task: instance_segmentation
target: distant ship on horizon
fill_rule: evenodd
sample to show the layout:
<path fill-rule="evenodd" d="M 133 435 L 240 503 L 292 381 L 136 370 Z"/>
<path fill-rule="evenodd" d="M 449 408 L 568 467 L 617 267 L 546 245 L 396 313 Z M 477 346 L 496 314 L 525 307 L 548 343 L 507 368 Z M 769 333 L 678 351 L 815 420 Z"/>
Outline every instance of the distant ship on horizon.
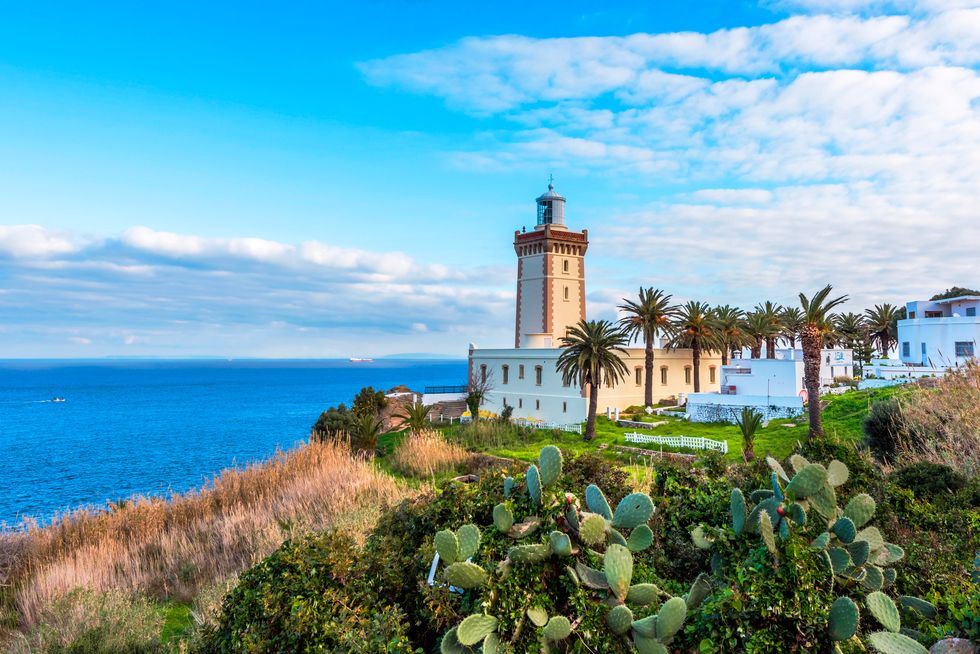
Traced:
<path fill-rule="evenodd" d="M 375 361 L 373 358 L 355 357 L 350 357 L 349 360 L 350 362 L 359 363 L 367 363 Z"/>

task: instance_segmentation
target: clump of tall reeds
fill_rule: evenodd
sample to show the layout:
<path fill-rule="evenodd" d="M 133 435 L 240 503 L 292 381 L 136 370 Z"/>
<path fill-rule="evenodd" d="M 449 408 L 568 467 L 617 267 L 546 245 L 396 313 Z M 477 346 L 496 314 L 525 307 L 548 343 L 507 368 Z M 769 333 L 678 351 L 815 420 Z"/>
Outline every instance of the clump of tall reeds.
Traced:
<path fill-rule="evenodd" d="M 901 422 L 904 435 L 896 445 L 896 461 L 901 464 L 923 461 L 946 465 L 970 477 L 980 474 L 980 362 L 970 361 L 964 365 L 949 371 L 930 388 L 925 388 L 905 398 L 901 406 Z"/>
<path fill-rule="evenodd" d="M 426 430 L 410 435 L 397 446 L 390 458 L 393 467 L 404 474 L 424 478 L 454 470 L 469 460 L 473 456 L 460 446 L 446 441 L 441 434 L 433 430 Z"/>
<path fill-rule="evenodd" d="M 338 528 L 362 537 L 386 506 L 412 492 L 375 467 L 369 459 L 351 454 L 345 443 L 324 442 L 307 444 L 246 468 L 225 471 L 200 491 L 163 498 L 138 497 L 104 511 L 78 510 L 62 515 L 45 525 L 26 523 L 21 531 L 0 534 L 0 585 L 8 587 L 22 627 L 36 623 L 47 605 L 77 588 L 100 592 L 112 590 L 143 594 L 156 599 L 192 600 L 202 588 L 218 583 L 260 561 L 287 539 L 317 529 Z"/>

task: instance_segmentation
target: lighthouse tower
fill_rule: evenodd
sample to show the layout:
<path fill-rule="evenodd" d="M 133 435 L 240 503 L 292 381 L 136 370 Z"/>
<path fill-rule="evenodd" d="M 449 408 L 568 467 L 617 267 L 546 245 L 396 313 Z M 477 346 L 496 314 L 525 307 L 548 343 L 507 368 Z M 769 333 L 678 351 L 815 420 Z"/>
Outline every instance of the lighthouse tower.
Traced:
<path fill-rule="evenodd" d="M 553 184 L 549 184 L 548 191 L 536 199 L 537 223 L 531 232 L 515 231 L 514 245 L 518 260 L 515 348 L 545 348 L 560 347 L 560 339 L 566 335 L 567 329 L 586 318 L 584 257 L 588 246 L 588 230 L 578 232 L 569 230 L 565 224 L 564 215 L 565 198 L 555 192 Z"/>

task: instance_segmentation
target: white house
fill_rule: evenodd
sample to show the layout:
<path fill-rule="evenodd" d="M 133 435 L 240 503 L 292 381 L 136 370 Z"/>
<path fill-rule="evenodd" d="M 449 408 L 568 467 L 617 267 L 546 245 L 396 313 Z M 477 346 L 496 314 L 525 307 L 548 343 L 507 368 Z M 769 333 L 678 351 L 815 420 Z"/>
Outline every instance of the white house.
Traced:
<path fill-rule="evenodd" d="M 976 356 L 977 343 L 980 338 L 980 318 L 977 314 L 980 307 L 980 296 L 964 296 L 948 299 L 932 301 L 913 301 L 906 304 L 908 318 L 898 322 L 898 343 L 900 360 L 907 366 L 945 369 L 958 366 Z"/>
<path fill-rule="evenodd" d="M 836 378 L 841 377 L 853 378 L 854 374 L 853 363 L 853 350 L 845 348 L 825 348 L 821 350 L 820 363 L 820 386 L 829 386 L 833 384 Z M 803 359 L 803 351 L 799 348 L 794 350 L 786 348 L 776 350 L 776 356 L 780 359 Z"/>
<path fill-rule="evenodd" d="M 802 358 L 733 359 L 730 365 L 721 367 L 721 393 L 698 393 L 689 395 L 687 401 L 687 415 L 692 422 L 732 422 L 744 407 L 750 407 L 763 414 L 766 419 L 795 417 L 803 411 L 803 389 L 804 365 Z"/>

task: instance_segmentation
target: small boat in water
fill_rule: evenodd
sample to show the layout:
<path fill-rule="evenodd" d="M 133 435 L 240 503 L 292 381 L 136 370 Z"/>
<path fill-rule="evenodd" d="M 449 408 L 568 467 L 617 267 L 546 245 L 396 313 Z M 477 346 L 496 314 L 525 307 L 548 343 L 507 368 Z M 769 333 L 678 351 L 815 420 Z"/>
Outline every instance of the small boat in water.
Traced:
<path fill-rule="evenodd" d="M 49 401 L 55 403 L 61 403 L 66 402 L 65 398 L 59 397 L 54 397 L 49 400 Z"/>
<path fill-rule="evenodd" d="M 375 361 L 371 358 L 366 358 L 352 357 L 348 360 L 351 362 L 358 363 L 369 363 Z"/>

